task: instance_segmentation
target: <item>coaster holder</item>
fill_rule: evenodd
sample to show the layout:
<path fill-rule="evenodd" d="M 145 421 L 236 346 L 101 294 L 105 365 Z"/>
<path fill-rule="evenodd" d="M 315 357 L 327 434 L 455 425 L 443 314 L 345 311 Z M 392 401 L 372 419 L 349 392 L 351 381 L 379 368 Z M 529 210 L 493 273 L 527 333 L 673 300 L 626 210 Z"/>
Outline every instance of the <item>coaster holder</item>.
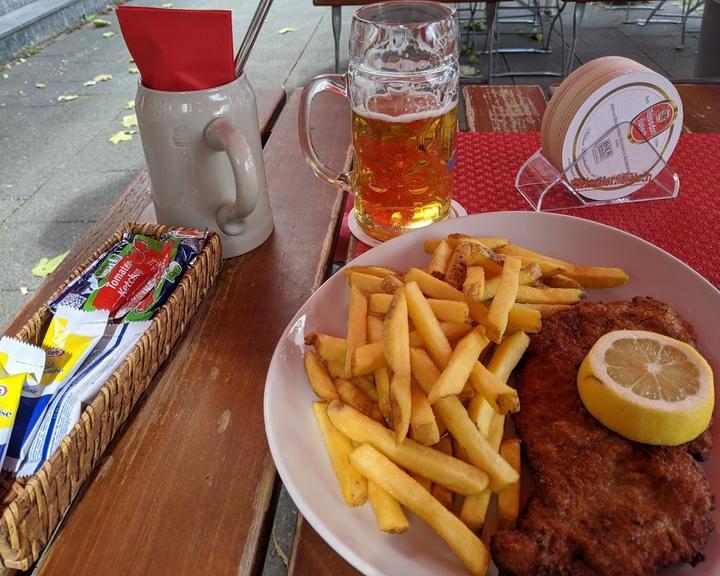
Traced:
<path fill-rule="evenodd" d="M 627 140 L 624 135 L 630 133 L 631 122 L 620 122 L 612 127 L 579 154 L 576 160 L 563 171 L 559 171 L 544 155 L 541 148 L 522 165 L 516 176 L 515 187 L 535 211 L 555 211 L 576 208 L 674 198 L 679 194 L 679 177 L 670 168 L 649 139 L 642 142 L 635 142 L 624 147 L 631 165 L 640 167 L 635 173 L 625 171 L 607 178 L 607 185 L 613 189 L 612 195 L 617 195 L 617 182 L 627 182 L 628 194 L 619 198 L 603 199 L 595 199 L 583 195 L 583 191 L 591 188 L 596 191 L 601 187 L 577 177 L 579 167 L 583 167 L 583 159 L 595 158 L 599 151 L 606 150 L 609 139 L 622 139 L 627 145 Z M 646 180 L 644 186 L 636 186 Z"/>

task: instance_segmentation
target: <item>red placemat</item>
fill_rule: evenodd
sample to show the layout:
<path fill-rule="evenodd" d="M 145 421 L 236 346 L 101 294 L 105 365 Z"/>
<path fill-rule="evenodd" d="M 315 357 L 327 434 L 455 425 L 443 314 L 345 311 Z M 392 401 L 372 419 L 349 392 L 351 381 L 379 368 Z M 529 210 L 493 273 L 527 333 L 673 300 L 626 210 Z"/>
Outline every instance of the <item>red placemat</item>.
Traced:
<path fill-rule="evenodd" d="M 574 209 L 561 212 L 614 226 L 649 241 L 672 254 L 691 266 L 716 286 L 720 286 L 720 188 L 718 173 L 720 166 L 720 134 L 683 134 L 669 163 L 680 177 L 680 194 L 675 199 Z M 539 133 L 514 133 L 464 132 L 458 134 L 456 175 L 454 197 L 470 214 L 506 210 L 529 210 L 529 206 L 516 190 L 514 184 L 516 173 L 524 161 L 540 147 Z M 354 257 L 366 251 L 368 247 L 358 242 Z M 342 233 L 349 235 L 346 221 Z M 352 204 L 350 199 L 345 212 L 351 210 Z"/>

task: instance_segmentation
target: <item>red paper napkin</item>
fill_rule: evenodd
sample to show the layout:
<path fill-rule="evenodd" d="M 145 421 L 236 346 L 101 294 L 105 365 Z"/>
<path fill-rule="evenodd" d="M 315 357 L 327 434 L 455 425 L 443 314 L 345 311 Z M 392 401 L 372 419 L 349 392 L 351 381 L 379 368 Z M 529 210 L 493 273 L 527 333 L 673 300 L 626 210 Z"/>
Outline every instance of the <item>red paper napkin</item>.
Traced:
<path fill-rule="evenodd" d="M 124 39 L 141 75 L 143 85 L 154 90 L 177 91 L 202 90 L 224 85 L 235 79 L 231 10 L 187 10 L 121 6 L 116 11 Z"/>

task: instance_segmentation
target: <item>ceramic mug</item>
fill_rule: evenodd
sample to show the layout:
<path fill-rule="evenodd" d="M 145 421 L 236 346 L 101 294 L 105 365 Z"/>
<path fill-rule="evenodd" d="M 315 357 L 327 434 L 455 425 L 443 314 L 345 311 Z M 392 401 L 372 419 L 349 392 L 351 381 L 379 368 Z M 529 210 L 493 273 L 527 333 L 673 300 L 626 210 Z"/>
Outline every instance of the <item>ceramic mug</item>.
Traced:
<path fill-rule="evenodd" d="M 271 234 L 273 227 L 271 208 L 268 196 L 255 96 L 250 84 L 244 75 L 229 84 L 206 90 L 175 92 L 153 90 L 139 84 L 136 99 L 137 118 L 151 184 L 152 196 L 158 223 L 211 229 L 221 236 L 223 259 L 249 252 L 262 244 Z"/>

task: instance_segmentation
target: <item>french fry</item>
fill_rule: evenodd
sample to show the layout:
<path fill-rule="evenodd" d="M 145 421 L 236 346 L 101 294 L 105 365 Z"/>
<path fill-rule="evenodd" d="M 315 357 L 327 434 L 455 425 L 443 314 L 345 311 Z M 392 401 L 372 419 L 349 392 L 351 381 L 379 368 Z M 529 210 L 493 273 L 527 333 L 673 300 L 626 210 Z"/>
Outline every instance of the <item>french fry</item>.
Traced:
<path fill-rule="evenodd" d="M 480 266 L 472 266 L 467 268 L 465 280 L 463 284 L 463 293 L 467 299 L 479 302 L 484 299 L 485 287 L 485 269 Z"/>
<path fill-rule="evenodd" d="M 467 265 L 465 259 L 465 254 L 467 250 L 467 246 L 461 241 L 457 246 L 453 252 L 448 263 L 444 278 L 445 282 L 454 288 L 459 290 L 462 286 L 465 278 Z"/>
<path fill-rule="evenodd" d="M 383 422 L 383 417 L 377 404 L 372 401 L 364 391 L 349 381 L 338 377 L 335 381 L 335 387 L 340 400 L 352 406 L 368 416 L 380 422 Z"/>
<path fill-rule="evenodd" d="M 520 271 L 518 281 L 519 285 L 529 285 L 541 278 L 542 274 L 540 267 L 536 264 L 528 264 L 523 266 Z M 482 300 L 487 300 L 494 297 L 501 280 L 502 276 L 497 276 L 486 281 L 485 288 Z"/>
<path fill-rule="evenodd" d="M 409 281 L 405 286 L 404 290 L 407 301 L 407 307 L 409 315 L 416 329 L 421 335 L 427 349 L 436 364 L 441 367 L 445 367 L 450 358 L 452 351 L 447 338 L 421 290 L 418 284 L 414 281 Z"/>
<path fill-rule="evenodd" d="M 366 444 L 355 449 L 350 457 L 351 463 L 371 480 L 381 487 L 420 518 L 444 540 L 472 574 L 480 576 L 486 574 L 490 560 L 489 553 L 483 542 L 464 525 L 459 519 L 446 509 L 410 476 L 375 448 Z"/>
<path fill-rule="evenodd" d="M 468 323 L 446 322 L 440 322 L 440 326 L 447 339 L 450 344 L 454 344 L 467 334 L 472 330 L 472 325 Z M 409 342 L 412 347 L 424 347 L 425 345 L 423 338 L 417 330 L 415 330 L 409 334 Z"/>
<path fill-rule="evenodd" d="M 503 265 L 504 257 L 483 245 L 479 243 L 469 243 L 465 242 L 461 244 L 464 248 L 463 256 L 466 266 L 480 266 L 485 269 L 486 279 L 501 274 Z"/>
<path fill-rule="evenodd" d="M 422 292 L 426 297 L 440 299 L 464 301 L 464 296 L 461 291 L 454 288 L 445 282 L 417 268 L 412 268 L 405 274 L 404 279 L 406 283 L 412 282 L 416 282 Z"/>
<path fill-rule="evenodd" d="M 488 442 L 480 433 L 477 427 L 470 419 L 467 412 L 456 396 L 451 396 L 440 399 L 435 403 L 434 408 L 451 434 L 462 448 L 466 451 L 472 464 L 487 473 L 490 478 L 490 487 L 493 491 L 497 491 L 516 480 L 517 473 L 505 462 L 498 455 L 497 448 L 493 449 Z M 431 390 L 440 374 L 439 370 L 434 365 L 429 355 L 423 350 L 415 348 L 411 350 L 411 363 L 413 375 L 421 388 Z"/>
<path fill-rule="evenodd" d="M 345 372 L 345 377 L 348 378 L 352 377 L 352 363 L 354 351 L 358 346 L 364 345 L 367 341 L 367 300 L 358 287 L 354 285 L 350 287 L 350 293 L 348 305 L 346 345 Z"/>
<path fill-rule="evenodd" d="M 383 339 L 383 348 L 385 357 L 391 371 L 390 390 L 390 402 L 393 428 L 398 442 L 402 442 L 407 435 L 410 423 L 412 406 L 411 387 L 411 376 L 408 319 L 408 307 L 404 291 L 398 291 L 394 297 L 384 322 Z"/>
<path fill-rule="evenodd" d="M 309 382 L 313 390 L 318 397 L 324 400 L 332 400 L 338 398 L 338 394 L 332 379 L 331 378 L 318 355 L 308 349 L 304 356 L 304 365 Z"/>
<path fill-rule="evenodd" d="M 438 443 L 440 439 L 440 435 L 434 413 L 425 393 L 414 383 L 411 388 L 412 402 L 412 407 L 410 419 L 411 437 L 417 442 L 426 446 L 432 446 Z"/>
<path fill-rule="evenodd" d="M 404 283 L 398 276 L 394 275 L 392 276 L 384 277 L 382 284 L 382 290 L 386 293 L 390 294 L 394 294 L 397 290 L 403 287 Z"/>
<path fill-rule="evenodd" d="M 477 427 L 470 419 L 467 412 L 457 397 L 452 396 L 439 400 L 435 405 L 448 430 L 466 452 L 471 463 L 489 476 L 489 488 L 495 493 L 518 480 L 518 474 L 498 453 L 489 443 L 487 439 L 480 433 Z"/>
<path fill-rule="evenodd" d="M 503 382 L 507 382 L 512 371 L 521 359 L 529 344 L 530 340 L 526 333 L 518 332 L 506 339 L 496 347 L 490 360 L 487 365 L 488 370 L 492 372 Z"/>
<path fill-rule="evenodd" d="M 454 497 L 454 493 L 445 487 L 438 484 L 434 484 L 431 489 L 431 494 L 447 509 L 452 511 L 453 507 Z M 435 444 L 435 449 L 445 454 L 452 456 L 453 452 L 452 440 L 449 436 L 445 436 Z"/>
<path fill-rule="evenodd" d="M 349 276 L 354 273 L 359 273 L 372 275 L 384 278 L 384 277 L 399 274 L 394 269 L 382 266 L 373 265 L 369 266 L 350 266 L 343 269 L 342 271 L 344 275 Z"/>
<path fill-rule="evenodd" d="M 528 286 L 520 286 L 517 290 L 517 294 L 516 299 L 518 303 L 539 304 L 575 304 L 585 299 L 586 295 L 584 290 L 568 288 L 539 288 Z"/>
<path fill-rule="evenodd" d="M 498 493 L 498 522 L 500 528 L 511 528 L 515 526 L 519 514 L 520 502 L 520 481 L 507 487 Z M 520 440 L 515 438 L 503 441 L 500 447 L 500 453 L 503 458 L 510 463 L 517 472 L 520 473 L 521 460 L 520 451 Z"/>
<path fill-rule="evenodd" d="M 340 363 L 344 366 L 346 354 L 346 342 L 344 338 L 339 338 L 320 333 L 312 332 L 306 335 L 304 339 L 306 345 L 310 345 L 314 347 L 319 356 L 328 362 L 333 362 Z"/>
<path fill-rule="evenodd" d="M 368 499 L 370 503 L 380 530 L 387 533 L 397 534 L 405 532 L 409 527 L 409 522 L 398 501 L 382 488 L 372 481 L 368 481 Z"/>
<path fill-rule="evenodd" d="M 477 534 L 484 525 L 488 507 L 492 496 L 492 491 L 488 489 L 478 495 L 469 496 L 464 499 L 459 515 L 460 520 L 472 531 Z"/>
<path fill-rule="evenodd" d="M 359 473 L 349 461 L 349 456 L 353 449 L 351 441 L 331 424 L 327 414 L 327 404 L 323 402 L 315 402 L 313 406 L 313 411 L 317 421 L 331 461 L 332 466 L 339 483 L 344 500 L 349 506 L 354 507 L 363 505 L 367 499 L 367 482 L 364 476 Z"/>
<path fill-rule="evenodd" d="M 440 453 L 432 448 L 421 445 L 408 438 L 402 443 L 396 442 L 393 432 L 354 408 L 340 401 L 333 401 L 328 406 L 327 413 L 333 425 L 350 439 L 358 443 L 369 443 L 401 467 L 418 474 L 463 495 L 479 493 L 488 486 L 488 476 L 480 470 L 457 459 Z"/>
<path fill-rule="evenodd" d="M 479 362 L 476 362 L 474 367 L 471 373 L 470 380 L 475 389 L 492 407 L 497 412 L 501 414 L 514 413 L 520 411 L 520 404 L 517 391 L 509 386 Z"/>
<path fill-rule="evenodd" d="M 368 294 L 381 293 L 382 289 L 383 277 L 358 272 L 354 272 L 349 275 L 349 286 L 356 286 L 363 292 Z"/>
<path fill-rule="evenodd" d="M 557 288 L 562 288 L 583 289 L 583 285 L 577 281 L 564 274 L 556 274 L 546 280 L 546 284 L 550 287 Z"/>
<path fill-rule="evenodd" d="M 358 376 L 368 375 L 387 366 L 382 342 L 374 342 L 357 347 L 354 351 L 352 362 L 352 376 Z"/>
<path fill-rule="evenodd" d="M 432 254 L 440 242 L 447 242 L 453 250 L 456 248 L 458 243 L 463 240 L 482 244 L 488 248 L 494 250 L 509 243 L 508 238 L 496 237 L 472 237 L 467 235 L 456 233 L 454 233 L 449 235 L 446 239 L 432 239 L 424 241 L 424 250 L 426 254 Z"/>
<path fill-rule="evenodd" d="M 468 305 L 464 302 L 452 300 L 426 299 L 438 321 L 443 321 L 459 323 L 467 322 L 469 315 Z M 386 314 L 392 300 L 392 294 L 372 294 L 369 298 L 369 313 L 377 315 L 382 315 Z"/>
<path fill-rule="evenodd" d="M 554 314 L 559 311 L 570 308 L 574 305 L 566 304 L 518 304 L 519 307 L 525 308 L 539 312 L 542 318 L 546 318 Z"/>
<path fill-rule="evenodd" d="M 494 297 L 490 305 L 485 325 L 488 338 L 496 343 L 500 342 L 506 330 L 508 322 L 508 315 L 515 301 L 519 288 L 519 277 L 521 266 L 520 260 L 511 256 L 505 257 L 500 283 L 497 289 Z"/>
<path fill-rule="evenodd" d="M 486 347 L 489 341 L 482 326 L 478 326 L 465 336 L 455 347 L 446 366 L 428 394 L 428 400 L 432 404 L 445 397 L 460 394 L 464 387 L 482 350 Z"/>
<path fill-rule="evenodd" d="M 345 371 L 344 360 L 341 362 L 337 362 L 327 361 L 327 369 L 329 374 L 333 379 L 340 378 L 344 378 Z"/>
<path fill-rule="evenodd" d="M 360 389 L 369 397 L 372 402 L 378 402 L 378 397 L 376 388 L 375 384 L 373 380 L 370 376 L 358 376 L 351 378 L 351 382 Z"/>
<path fill-rule="evenodd" d="M 390 400 L 390 382 L 388 369 L 384 367 L 374 371 L 375 386 L 379 408 L 386 421 L 390 422 L 392 418 L 392 414 Z M 383 320 L 372 316 L 368 316 L 368 339 L 370 343 L 378 343 L 382 344 L 384 325 Z M 384 347 L 383 349 L 383 359 L 384 357 Z"/>
<path fill-rule="evenodd" d="M 544 276 L 552 276 L 545 270 L 554 267 L 556 273 L 560 273 L 578 282 L 585 288 L 607 288 L 616 287 L 627 283 L 629 277 L 625 271 L 619 268 L 579 265 L 538 253 L 523 247 L 509 244 L 497 250 L 504 254 L 512 254 L 521 258 L 525 263 L 534 261 L 542 267 Z"/>
<path fill-rule="evenodd" d="M 444 279 L 453 250 L 447 242 L 443 240 L 441 240 L 432 252 L 432 258 L 428 268 L 428 273 L 431 275 L 440 279 Z"/>
<path fill-rule="evenodd" d="M 416 473 L 410 472 L 410 476 L 422 486 L 426 490 L 431 493 L 432 486 L 432 482 L 426 478 Z"/>
<path fill-rule="evenodd" d="M 519 331 L 530 333 L 536 333 L 540 331 L 542 323 L 542 317 L 540 312 L 532 309 L 526 305 L 514 304 L 508 314 L 508 321 L 506 329 L 506 333 L 513 333 Z M 468 302 L 470 318 L 475 321 L 483 325 L 487 325 L 487 318 L 489 311 L 488 307 L 483 304 L 476 302 Z"/>

